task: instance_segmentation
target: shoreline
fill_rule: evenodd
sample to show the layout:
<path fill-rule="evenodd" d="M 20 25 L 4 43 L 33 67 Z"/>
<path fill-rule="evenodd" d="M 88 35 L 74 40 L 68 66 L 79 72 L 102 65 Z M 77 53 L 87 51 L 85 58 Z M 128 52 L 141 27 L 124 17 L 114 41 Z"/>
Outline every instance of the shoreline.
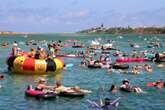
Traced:
<path fill-rule="evenodd" d="M 112 35 L 119 36 L 123 36 L 130 35 L 128 36 L 133 35 L 136 36 L 134 35 L 141 36 L 145 36 L 143 35 L 148 36 L 146 35 L 153 36 L 161 36 L 165 35 L 165 33 L 161 34 L 149 34 L 143 33 L 145 34 L 140 34 L 134 33 L 136 34 L 132 33 L 126 33 L 122 34 L 118 33 L 112 33 L 114 34 L 110 33 L 80 33 L 77 32 L 73 33 L 36 33 L 22 34 L 21 33 L 17 34 L 0 34 L 0 37 L 4 37 L 8 36 L 6 37 L 20 36 L 24 37 L 25 35 L 29 36 L 30 35 L 35 35 L 33 36 L 38 35 L 57 35 L 72 36 L 78 36 L 76 35 L 83 36 L 91 36 L 106 35 Z"/>

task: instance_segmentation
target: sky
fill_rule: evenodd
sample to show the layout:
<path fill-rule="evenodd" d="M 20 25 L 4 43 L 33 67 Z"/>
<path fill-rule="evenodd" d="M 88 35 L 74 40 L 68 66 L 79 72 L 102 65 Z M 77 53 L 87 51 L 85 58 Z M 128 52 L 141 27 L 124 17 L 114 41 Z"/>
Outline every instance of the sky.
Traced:
<path fill-rule="evenodd" d="M 0 0 L 0 31 L 5 31 L 28 32 L 75 32 L 93 27 L 99 26 L 103 23 L 105 27 L 117 27 L 121 26 L 124 27 L 129 26 L 133 27 L 148 26 L 165 26 L 165 0 Z"/>

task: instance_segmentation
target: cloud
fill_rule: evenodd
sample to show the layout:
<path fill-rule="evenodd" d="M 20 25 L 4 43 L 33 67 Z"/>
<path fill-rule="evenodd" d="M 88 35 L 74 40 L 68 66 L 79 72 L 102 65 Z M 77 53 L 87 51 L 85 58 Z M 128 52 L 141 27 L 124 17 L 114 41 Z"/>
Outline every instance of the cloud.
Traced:
<path fill-rule="evenodd" d="M 63 15 L 64 18 L 78 18 L 87 17 L 89 14 L 89 10 L 85 9 L 85 10 L 76 11 L 72 12 L 68 12 Z"/>
<path fill-rule="evenodd" d="M 21 31 L 22 29 L 26 30 L 24 27 L 28 26 L 32 28 L 27 29 L 27 30 L 31 30 L 33 31 L 41 29 L 46 29 L 47 27 L 52 29 L 73 31 L 74 30 L 79 30 L 94 26 L 97 26 L 103 23 L 107 26 L 136 26 L 154 26 L 152 25 L 161 26 L 165 26 L 165 12 L 164 14 L 165 7 L 161 8 L 156 10 L 143 11 L 134 13 L 124 13 L 118 12 L 115 10 L 109 10 L 107 11 L 87 9 L 74 10 L 70 10 L 64 11 L 47 8 L 12 8 L 0 9 L 0 20 L 1 30 L 4 26 L 5 28 L 3 29 L 9 30 L 6 28 L 12 27 L 12 30 L 16 28 Z"/>
<path fill-rule="evenodd" d="M 11 24 L 18 23 L 29 23 L 34 24 L 41 23 L 45 24 L 60 23 L 64 23 L 62 22 L 66 21 L 66 24 L 71 24 L 71 22 L 80 20 L 89 15 L 89 10 L 85 9 L 77 11 L 71 11 L 59 14 L 60 13 L 56 10 L 52 10 L 48 8 L 40 9 L 24 8 L 14 8 L 16 9 L 12 9 L 0 10 L 0 14 L 2 17 L 0 18 L 0 22 L 7 22 L 9 26 L 10 22 Z"/>
<path fill-rule="evenodd" d="M 71 4 L 74 5 L 76 5 L 80 2 L 77 0 L 71 0 Z"/>
<path fill-rule="evenodd" d="M 125 18 L 125 22 L 126 20 L 128 24 L 136 26 L 165 26 L 165 20 L 164 22 L 165 16 L 165 12 L 164 14 L 165 7 L 162 7 L 162 8 L 152 11 L 144 11 L 133 14 L 131 14 L 126 17 Z"/>
<path fill-rule="evenodd" d="M 103 23 L 108 26 L 131 26 L 135 27 L 142 26 L 165 26 L 165 20 L 164 22 L 165 16 L 165 12 L 164 14 L 165 7 L 163 7 L 159 9 L 153 11 L 153 10 L 137 12 L 135 13 L 124 13 L 118 12 L 114 10 L 111 10 L 100 13 L 94 13 L 95 18 L 96 18 L 99 24 Z"/>
<path fill-rule="evenodd" d="M 14 9 L 0 10 L 1 14 L 0 12 L 1 17 L 0 20 L 1 24 L 3 22 L 8 24 L 9 25 L 11 24 L 9 23 L 13 24 L 16 23 L 14 24 L 21 23 L 29 23 L 33 24 L 42 23 L 53 23 L 57 22 L 56 15 L 57 17 L 56 13 L 55 15 L 53 10 L 45 9 L 39 9 L 23 8 L 16 8 Z"/>
<path fill-rule="evenodd" d="M 0 21 L 0 25 L 1 25 L 0 29 L 3 30 L 21 30 L 19 31 L 24 30 L 22 31 L 29 30 L 33 31 L 38 30 L 36 31 L 40 30 L 37 28 L 41 28 L 41 30 L 45 29 L 46 27 L 54 29 L 55 27 L 60 27 L 61 31 L 62 29 L 62 27 L 74 30 L 73 27 L 73 26 L 75 27 L 79 25 L 81 26 L 82 21 L 81 23 L 80 21 L 88 16 L 89 16 L 89 10 L 85 9 L 79 10 L 80 11 L 75 11 L 61 12 L 61 13 L 57 10 L 53 10 L 48 8 L 42 9 L 38 8 L 34 9 L 30 8 L 10 8 L 8 9 L 2 10 L 4 9 L 0 9 L 0 16 L 1 14 Z M 31 27 L 30 29 L 26 27 Z M 66 30 L 68 29 L 64 29 L 62 30 Z M 55 29 L 59 30 L 57 28 Z M 73 28 L 68 28 L 71 27 Z"/>

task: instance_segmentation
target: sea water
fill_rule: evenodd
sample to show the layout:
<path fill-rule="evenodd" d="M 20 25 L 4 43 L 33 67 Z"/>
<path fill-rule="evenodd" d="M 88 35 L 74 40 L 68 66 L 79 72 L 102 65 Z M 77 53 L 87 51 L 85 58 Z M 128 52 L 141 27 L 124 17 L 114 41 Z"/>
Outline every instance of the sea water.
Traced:
<path fill-rule="evenodd" d="M 4 48 L 0 47 L 0 73 L 4 75 L 5 79 L 0 81 L 1 88 L 0 89 L 0 110 L 92 110 L 88 106 L 87 99 L 94 100 L 99 100 L 100 97 L 105 98 L 105 97 L 114 98 L 121 97 L 119 106 L 113 110 L 164 110 L 165 106 L 165 89 L 158 90 L 150 87 L 146 87 L 147 82 L 155 81 L 158 79 L 165 79 L 165 68 L 157 68 L 155 64 L 149 62 L 148 64 L 152 65 L 153 69 L 153 73 L 150 74 L 143 71 L 138 75 L 115 73 L 109 74 L 106 69 L 90 69 L 80 66 L 81 58 L 63 58 L 64 62 L 69 64 L 73 64 L 72 68 L 67 70 L 63 70 L 57 74 L 53 74 L 43 75 L 48 81 L 46 82 L 50 85 L 54 85 L 56 79 L 59 78 L 62 80 L 63 85 L 68 86 L 73 86 L 77 85 L 82 88 L 87 89 L 93 92 L 89 94 L 82 98 L 74 98 L 58 97 L 53 100 L 37 100 L 34 98 L 26 97 L 24 93 L 26 88 L 29 84 L 35 85 L 36 80 L 41 76 L 37 75 L 26 75 L 14 74 L 7 70 L 6 59 L 11 50 L 12 42 L 17 41 L 19 45 L 18 46 L 23 50 L 28 51 L 30 47 L 25 45 L 25 42 L 31 40 L 41 41 L 43 40 L 47 41 L 58 40 L 62 41 L 71 39 L 72 40 L 81 40 L 85 45 L 89 45 L 90 41 L 98 38 L 103 39 L 110 39 L 114 41 L 116 45 L 114 46 L 123 51 L 131 52 L 133 49 L 128 45 L 128 40 L 135 42 L 141 46 L 136 50 L 143 50 L 147 49 L 147 41 L 155 38 L 155 35 L 140 35 L 142 36 L 134 35 L 123 35 L 122 37 L 118 37 L 118 35 L 91 35 L 69 34 L 42 34 L 40 35 L 28 35 L 26 38 L 21 35 L 0 36 L 0 43 L 6 41 L 10 44 L 8 48 Z M 129 79 L 132 85 L 137 85 L 141 87 L 146 93 L 142 94 L 118 92 L 115 94 L 110 94 L 108 91 L 112 83 L 116 85 L 116 86 L 120 86 L 121 82 L 125 78 Z M 165 35 L 156 36 L 163 44 L 165 40 Z M 158 51 L 165 50 L 164 46 L 158 49 L 152 49 Z M 72 47 L 65 50 L 73 52 L 75 51 Z M 100 92 L 100 87 L 105 88 Z M 114 57 L 111 59 L 115 59 Z M 135 64 L 129 65 L 131 66 Z"/>

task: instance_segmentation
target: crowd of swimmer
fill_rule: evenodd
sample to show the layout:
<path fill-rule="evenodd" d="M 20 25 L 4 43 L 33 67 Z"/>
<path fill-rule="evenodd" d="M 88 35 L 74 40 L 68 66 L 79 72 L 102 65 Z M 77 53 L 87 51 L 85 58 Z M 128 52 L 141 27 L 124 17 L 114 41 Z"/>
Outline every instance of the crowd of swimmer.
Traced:
<path fill-rule="evenodd" d="M 79 53 L 74 56 L 82 58 L 81 65 L 81 66 L 91 68 L 106 68 L 107 70 L 110 74 L 114 72 L 127 73 L 136 74 L 134 75 L 140 74 L 142 70 L 152 74 L 153 71 L 152 66 L 148 64 L 137 64 L 134 66 L 132 66 L 130 71 L 128 71 L 129 66 L 128 63 L 118 62 L 112 60 L 112 56 L 118 58 L 125 57 L 131 55 L 132 58 L 136 58 L 143 57 L 147 59 L 148 61 L 156 63 L 158 67 L 164 67 L 164 65 L 163 64 L 159 62 L 161 58 L 165 58 L 165 53 L 161 52 L 161 53 L 151 50 L 137 51 L 136 48 L 139 48 L 139 45 L 130 41 L 128 41 L 129 45 L 133 48 L 132 52 L 128 53 L 129 52 L 123 52 L 119 49 L 113 46 L 115 42 L 112 40 L 108 40 L 106 41 L 107 45 L 102 45 L 99 43 L 101 39 L 97 39 L 97 40 L 91 42 L 91 45 L 85 46 L 81 44 L 76 44 L 74 41 L 72 47 L 77 48 L 83 48 L 84 50 L 77 52 Z M 62 40 L 61 42 L 60 40 L 56 42 L 51 44 L 47 44 L 47 50 L 39 47 L 30 49 L 30 52 L 28 52 L 28 57 L 38 59 L 54 58 L 59 55 L 59 51 L 63 48 L 67 48 L 67 46 L 62 44 Z M 135 86 L 130 88 L 128 80 L 123 80 L 120 89 L 128 91 L 133 91 L 139 93 L 143 91 L 140 88 Z M 16 41 L 13 43 L 12 54 L 14 56 L 18 56 L 20 52 L 20 48 L 17 47 L 18 45 Z M 151 48 L 151 46 L 154 48 L 160 48 L 161 46 L 159 42 L 151 42 L 149 47 L 147 48 Z M 160 87 L 164 87 L 164 83 L 163 86 L 162 86 L 158 85 L 161 84 L 162 85 L 163 81 L 158 80 L 154 85 L 160 88 Z M 42 89 L 45 88 L 50 87 L 45 85 L 41 84 L 42 86 L 40 88 L 40 83 L 37 87 Z M 115 85 L 112 85 L 111 89 L 109 90 L 114 91 L 115 91 Z M 146 58 L 145 55 L 151 54 L 151 57 Z M 58 83 L 57 81 L 56 86 L 61 85 L 59 81 Z M 101 50 L 101 53 L 96 51 Z M 113 52 L 112 55 L 110 51 L 114 51 Z M 113 56 L 108 55 L 110 54 Z M 43 81 L 38 81 L 41 82 Z"/>
<path fill-rule="evenodd" d="M 55 58 L 56 56 L 57 51 L 60 49 L 60 42 L 59 44 L 60 40 L 57 44 L 53 43 L 55 44 L 48 44 L 48 50 L 45 50 L 45 49 L 38 46 L 37 48 L 30 48 L 30 51 L 28 53 L 28 57 L 36 59 L 45 59 L 50 57 Z M 14 41 L 12 49 L 12 55 L 14 56 L 18 56 L 22 54 L 20 53 L 24 52 L 19 48 L 18 47 L 18 43 L 15 41 Z"/>
<path fill-rule="evenodd" d="M 133 43 L 130 41 L 128 41 L 130 46 L 133 48 L 132 52 L 129 53 L 120 51 L 120 50 L 112 46 L 112 44 L 108 46 L 98 45 L 92 45 L 92 46 L 87 48 L 85 54 L 87 56 L 92 56 L 90 57 L 83 57 L 83 60 L 81 61 L 81 65 L 85 67 L 92 68 L 106 68 L 109 74 L 110 73 L 120 73 L 133 74 L 137 75 L 144 71 L 148 73 L 152 73 L 153 71 L 153 69 L 151 65 L 147 63 L 145 65 L 144 63 L 142 64 L 139 63 L 131 67 L 131 70 L 128 70 L 129 66 L 128 62 L 120 62 L 114 61 L 113 63 L 112 58 L 106 53 L 110 54 L 109 50 L 114 50 L 116 51 L 112 53 L 113 57 L 120 58 L 124 58 L 129 56 L 130 55 L 131 55 L 131 58 L 142 58 L 142 56 L 145 60 L 146 61 L 155 63 L 158 66 L 156 67 L 163 68 L 164 66 L 165 65 L 161 62 L 164 62 L 165 56 L 165 52 L 163 52 L 159 53 L 153 50 L 150 50 L 138 51 L 135 49 L 141 47 L 135 43 Z M 130 86 L 130 84 L 129 80 L 125 79 L 124 81 L 123 79 L 121 86 L 119 87 L 121 91 L 131 92 L 142 93 L 143 91 L 140 87 L 134 86 Z M 165 87 L 165 83 L 161 80 L 157 80 L 156 82 L 152 83 L 152 86 L 154 86 L 158 88 L 162 88 Z M 160 48 L 163 46 L 159 43 L 161 42 L 151 42 L 149 47 L 147 46 L 149 48 L 151 48 L 151 45 L 154 49 L 156 48 Z M 117 90 L 115 85 L 113 85 L 110 87 L 110 91 L 112 92 L 116 92 Z M 95 60 L 94 57 L 96 54 L 97 56 L 97 50 L 100 49 L 102 50 L 100 55 Z M 107 41 L 111 43 L 114 41 Z M 92 54 L 93 56 L 90 55 Z M 129 55 L 127 55 L 128 53 Z"/>

